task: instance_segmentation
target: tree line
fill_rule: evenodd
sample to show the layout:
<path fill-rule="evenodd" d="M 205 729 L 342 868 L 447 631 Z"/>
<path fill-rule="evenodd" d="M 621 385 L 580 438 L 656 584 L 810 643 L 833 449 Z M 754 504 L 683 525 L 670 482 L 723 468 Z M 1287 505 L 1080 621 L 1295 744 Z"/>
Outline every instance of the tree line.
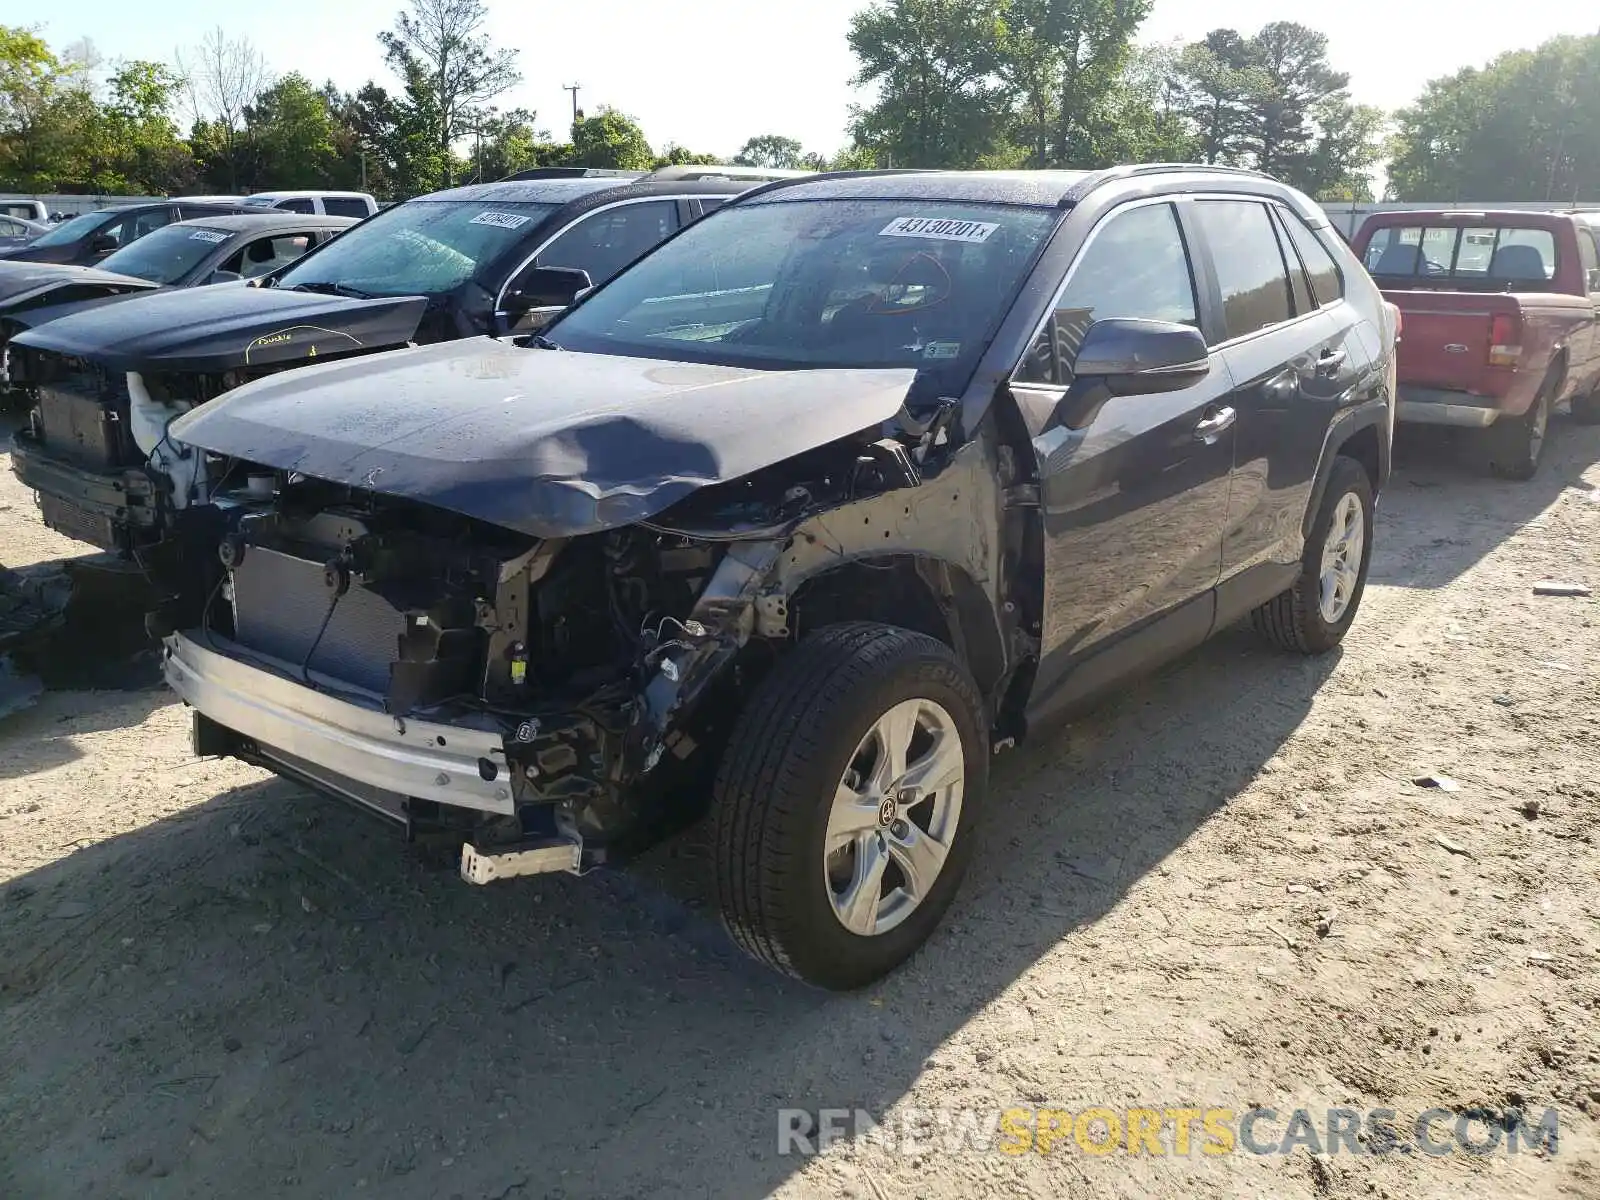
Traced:
<path fill-rule="evenodd" d="M 888 167 L 1085 168 L 1136 161 L 1197 161 L 1260 168 L 1324 200 L 1369 199 L 1374 170 L 1387 161 L 1390 199 L 1536 200 L 1600 198 L 1600 36 L 1561 38 L 1431 82 L 1414 104 L 1392 115 L 1354 102 L 1322 32 L 1282 20 L 1251 33 L 1219 28 L 1193 44 L 1141 45 L 1136 38 L 1155 0 L 877 0 L 852 18 L 847 37 L 872 102 L 852 108 L 846 148 L 825 154 L 775 132 L 752 137 L 731 161 L 767 167 L 821 169 Z M 485 0 L 411 0 L 379 37 L 391 79 L 346 91 L 295 72 L 277 75 L 248 42 L 215 30 L 167 62 L 103 61 L 89 41 L 54 49 L 30 28 L 0 26 L 0 191 L 176 194 L 306 187 L 359 188 L 393 199 L 545 165 L 633 169 L 726 160 L 676 145 L 653 147 L 634 118 L 606 106 L 576 118 L 563 141 L 550 136 L 531 111 L 494 105 L 523 80 L 515 50 L 495 47 L 484 33 Z"/>

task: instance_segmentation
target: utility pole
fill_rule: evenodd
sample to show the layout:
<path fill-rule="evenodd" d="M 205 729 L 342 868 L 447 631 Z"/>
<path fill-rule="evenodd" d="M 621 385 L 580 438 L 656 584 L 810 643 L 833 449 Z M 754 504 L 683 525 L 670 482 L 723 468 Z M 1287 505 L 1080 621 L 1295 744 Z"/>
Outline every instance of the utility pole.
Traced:
<path fill-rule="evenodd" d="M 579 117 L 578 94 L 581 89 L 582 84 L 576 84 L 572 85 L 563 85 L 563 90 L 571 92 L 572 100 L 573 122 L 575 126 Z"/>

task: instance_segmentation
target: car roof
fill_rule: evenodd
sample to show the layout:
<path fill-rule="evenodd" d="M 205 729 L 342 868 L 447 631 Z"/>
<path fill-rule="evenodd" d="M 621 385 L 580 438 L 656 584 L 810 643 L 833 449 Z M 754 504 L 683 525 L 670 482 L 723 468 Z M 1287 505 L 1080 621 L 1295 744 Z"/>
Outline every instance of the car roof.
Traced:
<path fill-rule="evenodd" d="M 1293 188 L 1262 173 L 1242 168 L 1184 163 L 1125 164 L 1093 171 L 1054 170 L 978 171 L 883 171 L 822 174 L 810 179 L 780 181 L 757 187 L 739 201 L 740 205 L 802 199 L 867 199 L 985 203 L 1073 208 L 1103 190 L 1125 197 L 1212 191 L 1271 196 L 1288 205 L 1315 227 L 1327 224 L 1327 217 L 1315 203 Z"/>
<path fill-rule="evenodd" d="M 735 195 L 748 190 L 761 181 L 732 181 L 725 179 L 687 180 L 653 182 L 646 178 L 630 180 L 613 177 L 568 177 L 527 180 L 509 180 L 465 186 L 422 196 L 406 203 L 451 201 L 518 202 L 563 205 L 594 198 L 601 193 L 607 193 L 606 201 L 656 195 Z"/>
<path fill-rule="evenodd" d="M 748 202 L 764 199 L 891 199 L 987 202 L 1052 207 L 1059 205 L 1092 172 L 1051 170 L 1045 171 L 923 171 L 836 173 L 778 182 L 762 188 Z"/>
<path fill-rule="evenodd" d="M 338 198 L 371 199 L 370 194 L 361 192 L 324 189 L 295 189 L 278 191 L 263 191 L 251 193 L 246 199 L 275 199 L 327 197 Z"/>
<path fill-rule="evenodd" d="M 200 226 L 237 233 L 250 233 L 284 229 L 342 229 L 358 223 L 360 218 L 327 216 L 316 214 L 296 214 L 273 211 L 264 213 L 232 214 L 194 218 L 172 223 L 179 226 Z"/>

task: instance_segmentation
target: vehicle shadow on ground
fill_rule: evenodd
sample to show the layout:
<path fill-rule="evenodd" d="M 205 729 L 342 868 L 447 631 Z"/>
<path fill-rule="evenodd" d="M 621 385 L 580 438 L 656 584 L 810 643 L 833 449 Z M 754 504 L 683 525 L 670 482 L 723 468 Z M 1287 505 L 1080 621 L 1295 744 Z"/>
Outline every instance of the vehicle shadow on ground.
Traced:
<path fill-rule="evenodd" d="M 1380 502 L 1377 537 L 1382 553 L 1374 556 L 1371 579 L 1374 584 L 1430 590 L 1446 586 L 1553 504 L 1563 491 L 1573 487 L 1590 490 L 1580 477 L 1600 459 L 1600 427 L 1580 425 L 1563 415 L 1553 416 L 1541 469 L 1533 480 L 1521 482 L 1498 479 L 1489 470 L 1482 440 L 1454 430 L 1402 426 L 1395 445 L 1395 469 L 1388 493 Z M 1440 537 L 1441 526 L 1451 533 Z"/>
<path fill-rule="evenodd" d="M 80 759 L 85 756 L 76 739 L 101 731 L 127 728 L 141 723 L 156 709 L 171 702 L 171 697 L 156 689 L 55 692 L 38 690 L 35 680 L 7 675 L 0 679 L 0 701 L 11 700 L 0 713 L 0 781 L 15 780 L 38 774 Z"/>
<path fill-rule="evenodd" d="M 907 968 L 867 995 L 825 996 L 765 972 L 733 950 L 711 913 L 705 835 L 695 830 L 625 871 L 521 881 L 478 891 L 401 853 L 394 834 L 371 819 L 277 781 L 240 788 L 152 827 L 91 847 L 15 881 L 0 900 L 0 1034 L 12 1102 L 0 1114 L 0 1193 L 50 1198 L 136 1185 L 141 1196 L 217 1195 L 246 1180 L 253 1196 L 347 1194 L 364 1182 L 386 1196 L 627 1195 L 764 1195 L 802 1164 L 776 1153 L 779 1108 L 818 1106 L 887 1110 L 923 1072 L 930 1055 L 1072 930 L 1095 921 L 1258 772 L 1299 724 L 1337 659 L 1286 659 L 1235 630 L 1075 728 L 1000 761 L 971 875 L 947 926 Z M 1252 732 L 1219 753 L 1207 746 L 1216 723 Z"/>
<path fill-rule="evenodd" d="M 945 1043 L 1074 931 L 1092 925 L 1261 772 L 1299 726 L 1339 660 L 1283 657 L 1236 628 L 1092 716 L 998 761 L 971 873 L 948 923 L 904 970 L 863 995 L 825 996 L 769 974 L 733 950 L 714 918 L 706 832 L 696 829 L 624 871 L 520 881 L 477 891 L 403 853 L 385 826 L 281 782 L 255 783 L 32 872 L 0 893 L 0 1194 L 46 1198 L 132 1191 L 153 1196 L 342 1196 L 364 1187 L 387 1197 L 756 1196 L 768 1193 L 803 1165 L 777 1153 L 780 1108 L 889 1108 L 954 1052 Z M 1599 456 L 1595 430 L 1562 441 L 1534 485 L 1496 484 L 1495 517 L 1469 520 L 1462 540 L 1431 547 L 1439 563 L 1393 564 L 1420 507 L 1478 505 L 1481 481 L 1441 465 L 1438 488 L 1416 487 L 1402 470 L 1386 503 L 1374 573 L 1404 587 L 1434 587 L 1463 573 Z M 994 1100 L 1044 1101 L 1103 1085 L 1063 1057 L 1059 1077 L 1035 1082 L 1041 1093 Z"/>

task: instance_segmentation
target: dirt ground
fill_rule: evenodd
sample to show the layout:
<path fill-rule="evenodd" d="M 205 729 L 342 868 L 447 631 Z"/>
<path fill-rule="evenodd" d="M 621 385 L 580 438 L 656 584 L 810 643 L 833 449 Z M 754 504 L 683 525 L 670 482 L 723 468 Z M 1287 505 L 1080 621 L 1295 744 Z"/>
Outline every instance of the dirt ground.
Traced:
<path fill-rule="evenodd" d="M 52 691 L 0 723 L 0 1193 L 6 1197 L 687 1197 L 1409 1197 L 1600 1196 L 1600 851 L 1599 600 L 1534 596 L 1541 579 L 1600 584 L 1600 431 L 1562 423 L 1537 482 L 1496 483 L 1456 455 L 1413 449 L 1383 499 L 1367 604 L 1343 652 L 1313 663 L 1283 658 L 1236 630 L 1086 720 L 998 761 L 983 840 L 951 922 L 909 967 L 869 994 L 834 998 L 783 982 L 737 956 L 710 911 L 704 838 L 691 833 L 624 871 L 474 888 L 415 861 L 373 820 L 237 764 L 190 759 L 183 710 L 157 689 Z M 1421 1110 L 1559 1112 L 1557 1153 L 1093 1155 L 1067 1142 L 1049 1154 L 894 1148 L 870 1136 L 817 1159 L 777 1153 L 780 1108 L 862 1108 L 891 1124 L 917 1110 L 1226 1107 L 1393 1109 L 1403 1130 Z M 73 549 L 41 531 L 7 471 L 0 472 L 0 561 L 11 567 Z M 1447 792 L 1411 782 L 1436 771 L 1460 784 Z"/>

